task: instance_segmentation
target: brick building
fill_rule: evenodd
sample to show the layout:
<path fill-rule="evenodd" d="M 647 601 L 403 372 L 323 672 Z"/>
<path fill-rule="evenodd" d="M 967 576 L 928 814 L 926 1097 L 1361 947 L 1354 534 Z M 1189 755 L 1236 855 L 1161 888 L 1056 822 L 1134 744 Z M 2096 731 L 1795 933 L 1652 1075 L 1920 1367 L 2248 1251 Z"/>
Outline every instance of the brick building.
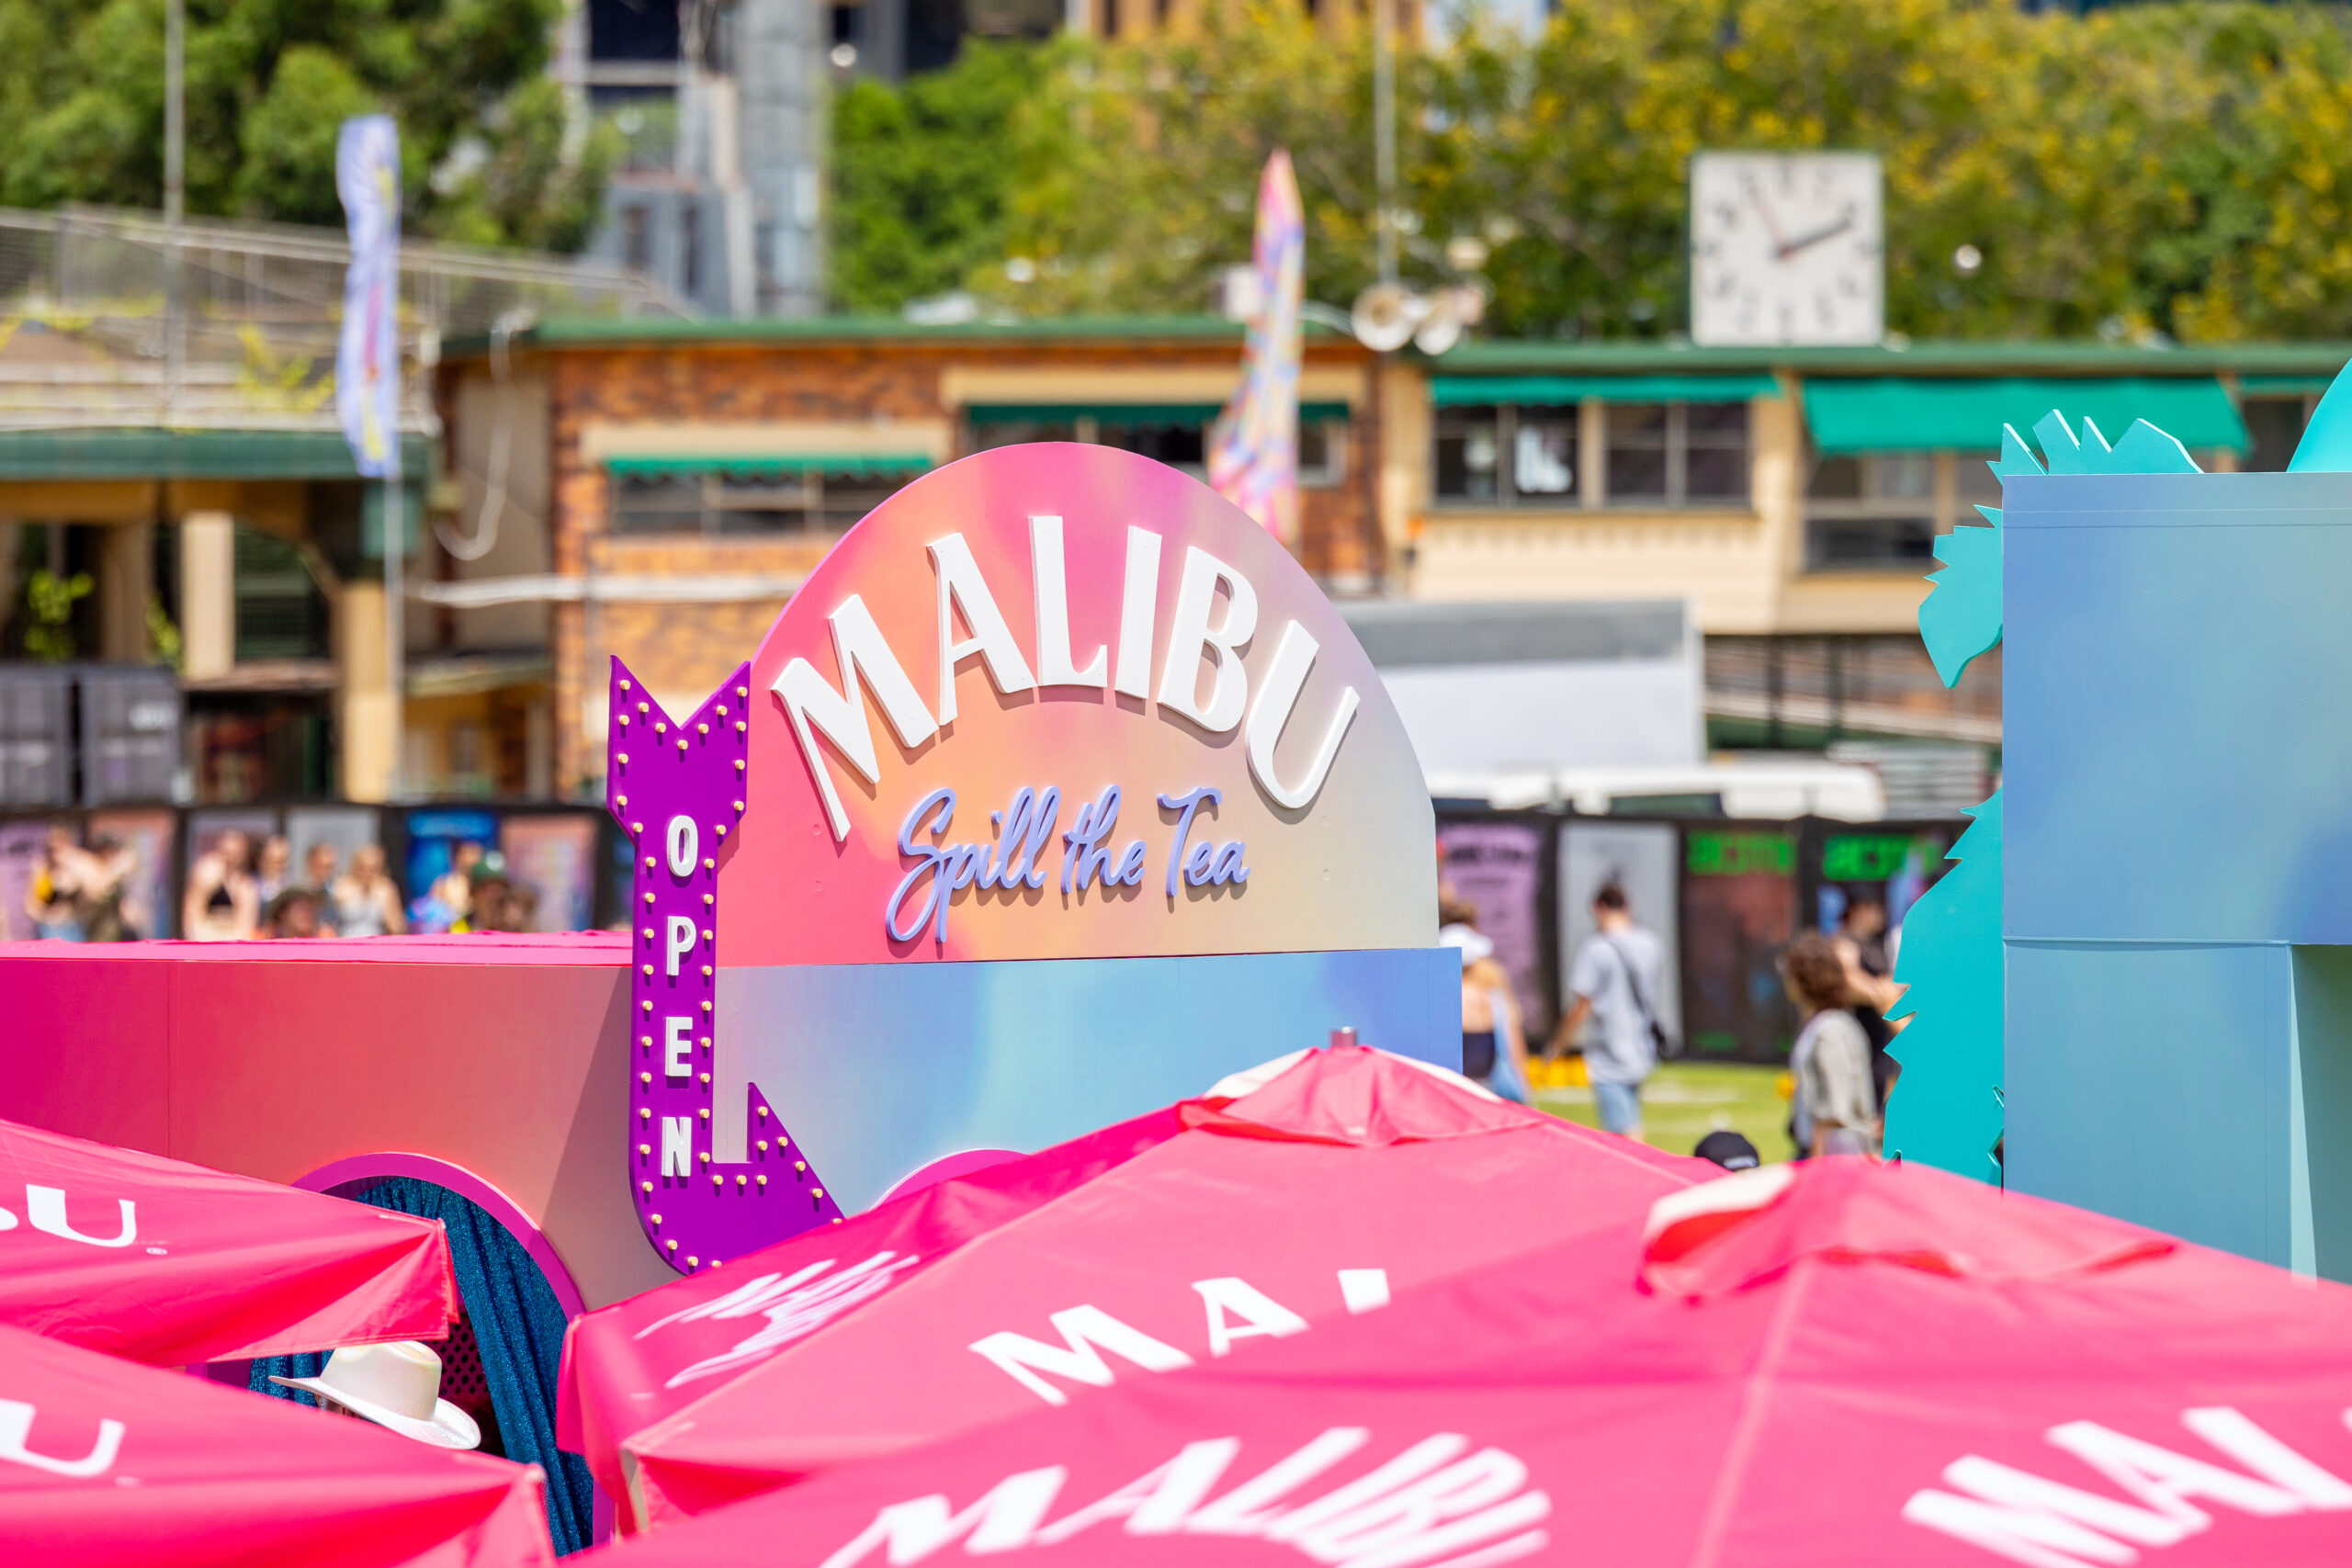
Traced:
<path fill-rule="evenodd" d="M 460 344 L 442 367 L 439 392 L 450 467 L 462 487 L 455 531 L 477 559 L 436 548 L 422 570 L 434 651 L 511 662 L 522 700 L 492 688 L 410 704 L 409 773 L 430 790 L 469 757 L 516 754 L 511 716 L 540 700 L 523 672 L 534 648 L 548 654 L 552 785 L 563 794 L 602 768 L 604 660 L 620 655 L 666 703 L 690 707 L 742 659 L 838 534 L 912 476 L 979 448 L 1018 441 L 1072 439 L 1126 446 L 1199 474 L 1207 425 L 1235 386 L 1240 330 L 1211 318 L 915 327 L 897 321 L 616 321 L 542 324 L 515 336 L 498 355 Z M 1342 335 L 1314 333 L 1302 375 L 1302 560 L 1337 592 L 1368 590 L 1386 567 L 1374 494 L 1379 423 L 1374 357 Z"/>

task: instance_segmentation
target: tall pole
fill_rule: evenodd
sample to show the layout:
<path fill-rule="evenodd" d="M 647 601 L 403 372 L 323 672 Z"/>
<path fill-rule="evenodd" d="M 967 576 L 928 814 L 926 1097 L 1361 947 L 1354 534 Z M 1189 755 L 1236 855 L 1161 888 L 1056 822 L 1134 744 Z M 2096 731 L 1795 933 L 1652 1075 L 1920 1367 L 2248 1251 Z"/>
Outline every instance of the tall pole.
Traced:
<path fill-rule="evenodd" d="M 177 422 L 184 377 L 185 344 L 180 243 L 185 204 L 185 0 L 165 0 L 165 121 L 164 189 L 165 295 L 165 380 L 164 422 L 169 425 Z"/>
<path fill-rule="evenodd" d="M 1395 0 L 1374 0 L 1374 108 L 1377 202 L 1375 234 L 1379 279 L 1384 283 L 1395 283 L 1398 275 L 1398 247 L 1395 223 L 1397 171 L 1395 91 Z"/>
<path fill-rule="evenodd" d="M 387 698 L 390 749 L 386 792 L 387 801 L 397 802 L 403 796 L 404 705 L 404 558 L 406 539 L 402 467 L 404 457 L 397 418 L 391 435 L 392 460 L 383 482 L 384 517 L 384 573 Z M 399 378 L 397 360 L 391 374 Z"/>

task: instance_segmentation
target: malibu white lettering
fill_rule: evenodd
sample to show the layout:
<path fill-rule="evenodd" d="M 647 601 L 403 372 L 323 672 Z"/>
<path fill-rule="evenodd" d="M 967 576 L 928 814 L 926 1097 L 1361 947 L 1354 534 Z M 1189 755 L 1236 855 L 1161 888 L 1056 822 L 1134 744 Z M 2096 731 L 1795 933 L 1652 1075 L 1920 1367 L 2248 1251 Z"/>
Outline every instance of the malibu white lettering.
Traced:
<path fill-rule="evenodd" d="M 956 894 L 968 887 L 1011 891 L 1043 888 L 1048 877 L 1044 852 L 1052 840 L 1062 795 L 1056 785 L 1037 790 L 1023 785 L 1003 811 L 992 813 L 993 843 L 948 840 L 958 797 L 954 788 L 936 788 L 918 800 L 902 823 L 897 847 L 910 866 L 885 903 L 885 931 L 893 943 L 914 942 L 929 928 L 933 942 L 944 942 L 948 910 Z M 1113 784 L 1094 800 L 1080 804 L 1072 826 L 1061 833 L 1060 892 L 1080 897 L 1093 886 L 1103 891 L 1141 886 L 1151 852 L 1142 839 L 1120 842 L 1115 836 L 1124 797 L 1120 786 Z M 1218 806 L 1222 792 L 1209 785 L 1179 795 L 1160 795 L 1157 804 L 1175 818 L 1173 840 L 1165 857 L 1165 891 L 1172 901 L 1182 886 L 1240 888 L 1250 878 L 1245 842 L 1193 836 L 1199 810 Z"/>
<path fill-rule="evenodd" d="M 902 1568 L 959 1544 L 966 1556 L 990 1555 L 1059 1543 L 1091 1529 L 1113 1524 L 1133 1537 L 1199 1534 L 1287 1545 L 1313 1562 L 1359 1568 L 1404 1568 L 1443 1561 L 1496 1564 L 1529 1556 L 1548 1545 L 1549 1494 L 1530 1486 L 1527 1463 L 1498 1447 L 1475 1450 L 1463 1434 L 1436 1433 L 1411 1443 L 1366 1472 L 1303 1501 L 1299 1494 L 1374 1443 L 1373 1432 L 1363 1427 L 1333 1427 L 1213 1498 L 1244 1445 L 1229 1435 L 1185 1443 L 1169 1461 L 1095 1500 L 1052 1518 L 1069 1478 L 1069 1466 L 1056 1464 L 1009 1474 L 958 1512 L 944 1494 L 887 1505 L 863 1531 L 827 1558 L 822 1568 L 851 1568 L 871 1558 Z"/>
<path fill-rule="evenodd" d="M 61 1238 L 106 1248 L 128 1247 L 137 1240 L 136 1205 L 133 1200 L 116 1200 L 119 1229 L 112 1238 L 76 1231 L 68 1216 L 66 1194 L 62 1189 L 29 1183 L 25 1188 L 27 1214 L 34 1229 Z M 19 1223 L 16 1214 L 0 1206 L 0 1233 L 15 1229 Z"/>
<path fill-rule="evenodd" d="M 1157 1339 L 1090 1303 L 1049 1314 L 1046 1319 L 1058 1344 L 1008 1330 L 989 1334 L 968 1348 L 1049 1404 L 1066 1404 L 1069 1395 L 1048 1377 L 1098 1388 L 1114 1386 L 1116 1375 L 1105 1353 L 1150 1372 L 1174 1371 L 1195 1364 L 1195 1357 Z M 1238 1275 L 1192 1280 L 1190 1287 L 1204 1307 L 1205 1352 L 1212 1359 L 1226 1357 L 1238 1341 L 1254 1337 L 1283 1337 L 1307 1330 L 1310 1321 Z M 1385 1269 L 1343 1268 L 1335 1273 L 1344 1310 L 1355 1316 L 1388 1304 L 1390 1288 Z"/>
<path fill-rule="evenodd" d="M 2043 1434 L 2049 1443 L 2085 1464 L 2127 1495 L 2119 1499 L 1973 1454 L 1948 1464 L 1941 1477 L 1949 1490 L 1922 1488 L 1901 1509 L 1905 1520 L 2031 1568 L 2119 1568 L 2140 1562 L 2143 1548 L 2166 1548 L 2213 1527 L 2215 1519 L 2200 1503 L 2257 1518 L 2352 1509 L 2352 1486 L 2229 1406 L 2185 1409 L 2180 1421 L 2193 1435 L 2244 1469 L 2235 1471 L 2086 1420 L 2060 1424 Z M 2258 1561 L 2261 1549 L 2251 1539 L 2232 1554 L 2237 1560 Z"/>
<path fill-rule="evenodd" d="M 1031 694 L 1043 687 L 1103 689 L 1148 703 L 1162 554 L 1161 536 L 1145 528 L 1128 527 L 1114 660 L 1107 644 L 1080 656 L 1072 650 L 1061 518 L 1030 518 L 1035 659 L 1027 657 L 963 534 L 948 533 L 925 547 L 935 580 L 938 696 L 929 707 L 859 594 L 851 593 L 829 615 L 839 686 L 803 657 L 792 659 L 773 682 L 839 843 L 848 836 L 849 821 L 820 739 L 868 786 L 880 784 L 879 759 L 865 700 L 870 696 L 903 748 L 911 750 L 932 740 L 957 717 L 956 675 L 974 658 L 999 695 Z M 1254 702 L 1241 657 L 1259 630 L 1257 590 L 1238 568 L 1190 545 L 1183 553 L 1155 701 L 1211 737 L 1244 728 L 1248 764 L 1259 787 L 1283 810 L 1305 811 L 1320 794 L 1362 699 L 1353 687 L 1343 688 L 1305 773 L 1287 784 L 1277 775 L 1273 755 L 1292 719 L 1320 645 L 1298 620 L 1286 622 Z M 1113 862 L 1125 876 L 1125 855 Z M 971 635 L 956 637 L 958 621 Z"/>

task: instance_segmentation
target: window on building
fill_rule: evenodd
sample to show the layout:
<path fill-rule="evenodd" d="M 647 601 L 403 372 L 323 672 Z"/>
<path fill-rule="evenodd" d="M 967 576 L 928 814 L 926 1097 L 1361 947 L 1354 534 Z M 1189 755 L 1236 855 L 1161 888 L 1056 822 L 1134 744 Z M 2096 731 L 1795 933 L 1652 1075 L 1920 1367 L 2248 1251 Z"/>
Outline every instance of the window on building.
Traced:
<path fill-rule="evenodd" d="M 1114 408 L 1105 407 L 1100 413 L 1012 417 L 995 412 L 972 420 L 967 450 L 977 451 L 1025 443 L 1063 441 L 1102 445 L 1137 453 L 1205 480 L 1211 414 L 1120 418 Z M 1325 488 L 1340 484 L 1345 477 L 1347 446 L 1345 420 L 1302 416 L 1297 436 L 1298 478 L 1302 488 Z"/>
<path fill-rule="evenodd" d="M 1617 507 L 1746 506 L 1749 494 L 1749 411 L 1746 401 L 1593 405 L 1594 420 L 1578 405 L 1543 406 L 1509 404 L 1445 408 L 1437 415 L 1433 457 L 1435 496 L 1441 504 L 1495 504 L 1548 510 L 1596 504 Z M 1601 450 L 1586 451 L 1588 431 L 1600 435 Z"/>
<path fill-rule="evenodd" d="M 2242 466 L 2246 471 L 2285 471 L 2300 444 L 2314 399 L 2301 395 L 2286 396 L 2247 396 L 2239 408 L 2252 439 L 2252 447 Z"/>
<path fill-rule="evenodd" d="M 707 539 L 783 537 L 835 534 L 847 529 L 908 481 L 911 474 L 812 470 L 788 473 L 713 470 L 641 474 L 616 473 L 611 476 L 611 532 L 617 536 L 697 536 Z"/>
<path fill-rule="evenodd" d="M 234 657 L 239 660 L 322 658 L 328 654 L 328 615 L 326 599 L 299 547 L 275 536 L 239 526 L 234 532 Z"/>
<path fill-rule="evenodd" d="M 1939 460 L 1951 461 L 1951 454 L 1906 453 L 1815 457 L 1806 492 L 1808 566 L 1816 570 L 1904 569 L 1931 560 L 1939 524 L 1936 476 Z"/>
<path fill-rule="evenodd" d="M 623 265 L 633 270 L 643 271 L 650 269 L 652 263 L 652 243 L 650 215 L 647 208 L 639 203 L 623 207 L 621 213 L 622 249 Z"/>

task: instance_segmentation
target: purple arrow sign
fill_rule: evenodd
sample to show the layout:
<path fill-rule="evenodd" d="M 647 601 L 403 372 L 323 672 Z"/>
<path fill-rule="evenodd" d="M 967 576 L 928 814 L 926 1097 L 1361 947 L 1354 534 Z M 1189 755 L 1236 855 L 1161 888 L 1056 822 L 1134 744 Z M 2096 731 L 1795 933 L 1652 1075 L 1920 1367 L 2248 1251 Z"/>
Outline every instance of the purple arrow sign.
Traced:
<path fill-rule="evenodd" d="M 630 1085 L 628 1163 L 641 1225 L 655 1250 L 680 1272 L 693 1272 L 842 1216 L 757 1087 L 750 1087 L 744 1162 L 731 1165 L 716 1159 L 713 1125 L 718 868 L 745 810 L 750 667 L 745 663 L 683 722 L 672 719 L 616 658 L 611 671 L 607 807 L 633 844 Z"/>

